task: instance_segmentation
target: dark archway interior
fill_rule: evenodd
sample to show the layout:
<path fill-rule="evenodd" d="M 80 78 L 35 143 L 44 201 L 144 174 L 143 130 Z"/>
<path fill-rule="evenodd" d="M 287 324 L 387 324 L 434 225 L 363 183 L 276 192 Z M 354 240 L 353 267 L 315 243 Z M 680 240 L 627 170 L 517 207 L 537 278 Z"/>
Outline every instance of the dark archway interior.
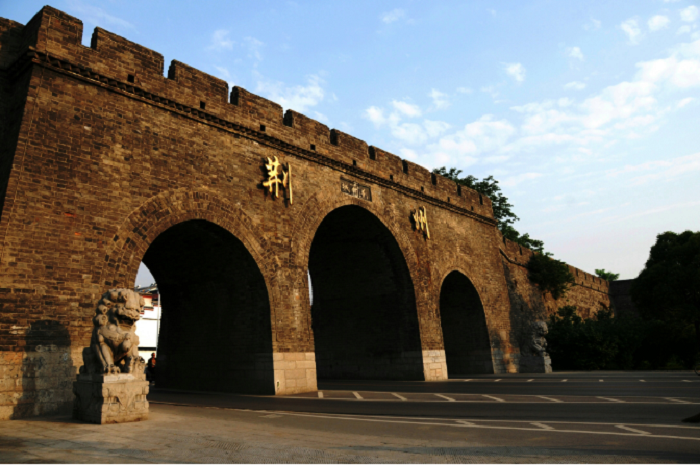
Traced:
<path fill-rule="evenodd" d="M 488 373 L 494 373 L 488 333 L 483 306 L 476 289 L 469 279 L 461 273 L 453 271 L 447 277 L 443 283 L 440 295 L 440 310 L 448 373 L 452 375 Z"/>
<path fill-rule="evenodd" d="M 313 290 L 312 318 L 315 343 L 317 374 L 320 379 L 424 379 L 424 374 L 414 289 L 404 257 L 396 241 L 389 231 L 374 215 L 357 206 L 344 206 L 328 214 L 315 235 L 310 251 L 309 268 Z"/>
<path fill-rule="evenodd" d="M 203 220 L 190 220 L 169 228 L 154 240 L 143 259 L 158 284 L 161 294 L 163 310 L 158 345 L 157 387 L 235 392 L 274 393 L 270 304 L 264 279 L 256 263 L 241 241 L 221 227 Z"/>

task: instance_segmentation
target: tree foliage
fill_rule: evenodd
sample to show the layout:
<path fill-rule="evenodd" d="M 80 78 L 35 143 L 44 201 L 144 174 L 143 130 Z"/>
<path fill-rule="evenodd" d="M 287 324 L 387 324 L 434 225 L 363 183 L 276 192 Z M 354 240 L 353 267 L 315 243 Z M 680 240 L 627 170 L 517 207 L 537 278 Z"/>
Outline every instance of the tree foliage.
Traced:
<path fill-rule="evenodd" d="M 614 317 L 611 308 L 602 307 L 593 318 L 583 319 L 576 314 L 576 306 L 564 306 L 556 314 L 551 316 L 549 321 L 548 350 L 552 359 L 552 365 L 554 370 L 582 370 L 659 369 L 689 369 L 695 361 L 697 355 L 694 348 L 695 332 L 693 326 L 628 315 Z"/>
<path fill-rule="evenodd" d="M 603 268 L 604 269 L 595 269 L 595 272 L 598 277 L 604 279 L 608 281 L 614 281 L 618 280 L 620 275 L 612 272 L 607 271 Z"/>
<path fill-rule="evenodd" d="M 527 264 L 529 279 L 533 282 L 538 285 L 543 292 L 549 292 L 554 299 L 558 299 L 566 294 L 571 285 L 576 281 L 571 273 L 567 264 L 561 261 L 544 254 L 533 254 Z"/>
<path fill-rule="evenodd" d="M 519 217 L 512 211 L 513 206 L 502 193 L 498 182 L 493 176 L 489 176 L 481 180 L 471 175 L 464 177 L 460 177 L 462 171 L 453 167 L 448 170 L 444 166 L 434 170 L 432 172 L 452 180 L 458 184 L 471 188 L 482 194 L 487 196 L 491 199 L 494 216 L 498 223 L 498 228 L 504 237 L 532 250 L 545 253 L 543 247 L 545 242 L 530 237 L 528 233 L 521 234 L 512 226 L 515 222 L 519 221 Z"/>
<path fill-rule="evenodd" d="M 685 231 L 679 234 L 671 232 L 659 234 L 643 270 L 633 284 L 631 290 L 631 296 L 640 313 L 648 318 L 654 318 L 669 322 L 681 322 L 695 327 L 697 349 L 700 349 L 700 232 Z"/>

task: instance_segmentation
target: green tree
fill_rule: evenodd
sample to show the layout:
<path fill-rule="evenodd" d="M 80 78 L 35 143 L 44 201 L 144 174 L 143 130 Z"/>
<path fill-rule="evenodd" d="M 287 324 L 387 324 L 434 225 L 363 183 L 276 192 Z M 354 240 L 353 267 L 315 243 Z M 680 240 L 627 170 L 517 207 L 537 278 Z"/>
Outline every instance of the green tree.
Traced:
<path fill-rule="evenodd" d="M 640 313 L 646 317 L 682 324 L 693 325 L 695 330 L 696 349 L 700 351 L 700 232 L 685 231 L 679 234 L 672 232 L 666 232 L 657 236 L 656 243 L 652 246 L 649 257 L 642 272 L 632 285 L 631 296 Z"/>
<path fill-rule="evenodd" d="M 620 275 L 607 271 L 603 268 L 604 269 L 595 269 L 595 272 L 597 276 L 608 281 L 614 281 L 618 280 Z"/>
<path fill-rule="evenodd" d="M 548 255 L 536 253 L 532 255 L 527 265 L 528 271 L 528 276 L 531 281 L 538 285 L 543 292 L 549 292 L 554 299 L 558 299 L 566 294 L 571 285 L 576 281 L 567 264 Z"/>
<path fill-rule="evenodd" d="M 520 234 L 512 225 L 520 219 L 512 210 L 513 206 L 502 193 L 499 183 L 493 176 L 489 176 L 481 180 L 471 175 L 464 177 L 460 177 L 462 171 L 453 167 L 448 170 L 444 166 L 433 170 L 434 173 L 452 180 L 458 184 L 471 188 L 482 194 L 487 196 L 491 199 L 494 216 L 498 223 L 498 228 L 504 237 L 532 250 L 542 253 L 544 253 L 544 242 L 530 237 L 528 233 Z"/>

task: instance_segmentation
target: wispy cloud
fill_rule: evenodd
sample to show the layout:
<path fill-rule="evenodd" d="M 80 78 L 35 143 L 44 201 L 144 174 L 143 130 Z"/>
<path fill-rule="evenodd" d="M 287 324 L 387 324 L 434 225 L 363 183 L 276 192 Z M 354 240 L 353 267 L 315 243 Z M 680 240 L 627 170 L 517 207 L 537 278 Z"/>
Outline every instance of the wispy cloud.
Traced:
<path fill-rule="evenodd" d="M 474 90 L 468 87 L 459 87 L 456 89 L 457 93 L 464 94 L 471 94 L 473 91 Z"/>
<path fill-rule="evenodd" d="M 411 118 L 421 116 L 422 112 L 419 106 L 417 105 L 402 101 L 393 100 L 392 105 L 399 113 L 403 115 Z"/>
<path fill-rule="evenodd" d="M 211 40 L 208 49 L 215 50 L 232 50 L 235 43 L 232 39 L 229 38 L 229 31 L 224 29 L 218 29 L 220 30 L 215 30 L 212 34 Z"/>
<path fill-rule="evenodd" d="M 642 32 L 636 19 L 632 18 L 622 22 L 619 26 L 622 30 L 627 36 L 630 44 L 638 44 L 639 40 L 642 36 Z"/>
<path fill-rule="evenodd" d="M 586 30 L 596 30 L 601 29 L 602 25 L 601 21 L 594 18 L 591 18 L 589 21 L 584 24 L 583 28 Z"/>
<path fill-rule="evenodd" d="M 68 5 L 68 9 L 78 13 L 81 18 L 86 22 L 99 26 L 107 28 L 110 26 L 116 26 L 120 28 L 134 30 L 135 28 L 133 24 L 123 19 L 108 13 L 103 9 L 99 7 L 85 3 L 79 0 L 69 0 Z"/>
<path fill-rule="evenodd" d="M 566 53 L 569 58 L 575 59 L 580 61 L 584 61 L 584 56 L 580 48 L 578 47 L 570 47 L 569 49 L 568 47 Z"/>
<path fill-rule="evenodd" d="M 582 82 L 578 81 L 573 81 L 563 85 L 564 89 L 571 90 L 583 90 L 586 86 L 586 84 Z"/>
<path fill-rule="evenodd" d="M 507 74 L 513 78 L 517 82 L 523 82 L 525 79 L 526 71 L 524 67 L 521 63 L 504 63 L 504 68 Z"/>
<path fill-rule="evenodd" d="M 387 24 L 391 24 L 392 23 L 400 20 L 406 17 L 406 12 L 402 9 L 398 8 L 384 13 L 380 16 L 381 21 Z"/>
<path fill-rule="evenodd" d="M 262 49 L 265 44 L 261 41 L 253 37 L 249 36 L 244 38 L 244 44 L 247 50 L 248 50 L 249 56 L 253 58 L 258 61 L 262 61 Z"/>
<path fill-rule="evenodd" d="M 278 103 L 285 109 L 292 109 L 296 111 L 303 112 L 317 105 L 323 101 L 326 95 L 324 87 L 325 81 L 317 75 L 309 75 L 307 79 L 306 85 L 296 85 L 290 86 L 280 82 L 259 78 L 256 89 L 257 92 Z"/>
<path fill-rule="evenodd" d="M 428 95 L 432 100 L 433 103 L 432 108 L 437 110 L 444 109 L 448 108 L 450 105 L 449 96 L 439 90 L 432 88 Z"/>

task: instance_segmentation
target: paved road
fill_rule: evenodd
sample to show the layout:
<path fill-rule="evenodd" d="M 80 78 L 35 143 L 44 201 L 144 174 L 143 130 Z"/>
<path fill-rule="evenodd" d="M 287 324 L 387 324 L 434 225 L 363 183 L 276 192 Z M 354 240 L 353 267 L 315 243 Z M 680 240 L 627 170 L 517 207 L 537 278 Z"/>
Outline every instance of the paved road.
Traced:
<path fill-rule="evenodd" d="M 504 462 L 508 463 L 575 462 L 611 463 L 700 462 L 700 426 L 679 421 L 700 412 L 700 378 L 688 373 L 607 373 L 559 373 L 555 375 L 520 375 L 476 376 L 437 383 L 405 382 L 320 382 L 320 391 L 293 396 L 249 396 L 209 393 L 188 393 L 154 389 L 149 396 L 152 417 L 147 422 L 105 426 L 80 424 L 66 417 L 38 420 L 0 422 L 0 462 L 201 462 L 412 463 Z"/>
<path fill-rule="evenodd" d="M 334 414 L 369 415 L 421 416 L 503 420 L 542 421 L 552 420 L 561 421 L 593 422 L 598 421 L 677 424 L 680 420 L 700 412 L 700 378 L 691 373 L 635 373 L 559 373 L 555 375 L 486 375 L 440 382 L 384 381 L 323 381 L 319 383 L 319 391 L 289 396 L 253 396 L 213 393 L 187 393 L 154 389 L 149 397 L 152 402 L 227 408 Z"/>

